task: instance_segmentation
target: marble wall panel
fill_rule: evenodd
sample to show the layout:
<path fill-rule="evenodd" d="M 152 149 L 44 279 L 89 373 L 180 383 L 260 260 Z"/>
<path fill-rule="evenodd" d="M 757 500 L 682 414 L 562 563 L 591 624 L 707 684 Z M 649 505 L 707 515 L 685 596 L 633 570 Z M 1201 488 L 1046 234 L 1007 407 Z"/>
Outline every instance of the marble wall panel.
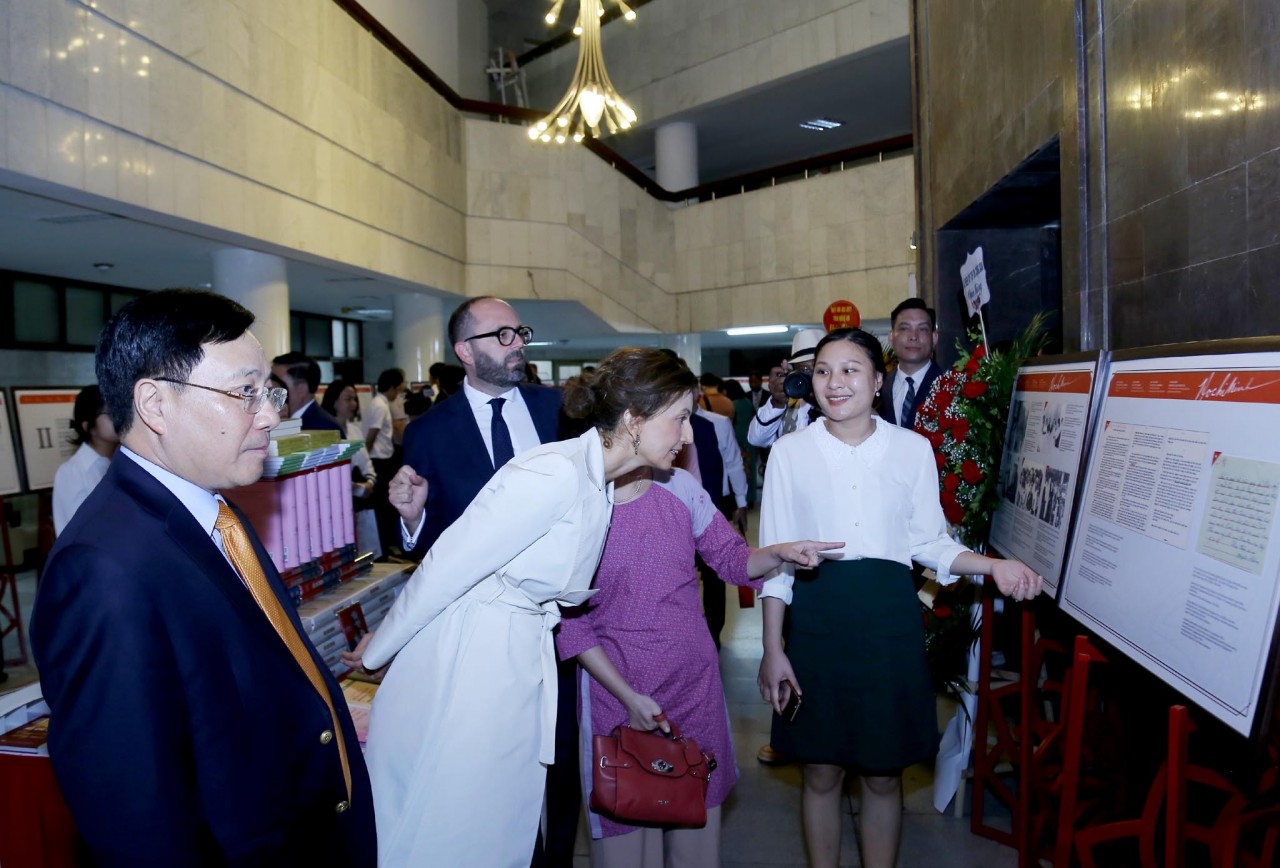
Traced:
<path fill-rule="evenodd" d="M 1063 147 L 1062 222 L 1064 313 L 1079 323 L 1078 346 L 1127 346 L 1238 335 L 1280 333 L 1280 309 L 1273 303 L 1277 212 L 1275 187 L 1280 131 L 1280 8 L 1268 0 L 1186 0 L 1085 2 L 1083 38 L 1077 46 L 1067 7 L 1054 3 L 915 0 L 916 39 L 927 36 L 919 67 L 918 122 L 927 154 L 920 155 L 925 231 L 931 232 L 1015 166 L 1018 146 L 1031 151 L 1055 123 Z M 1060 110 L 1032 94 L 1035 87 L 1062 95 Z M 967 60 L 980 55 L 999 57 L 999 63 L 977 67 Z M 1076 185 L 1080 161 L 1086 166 L 1083 190 Z M 1072 262 L 1083 263 L 1083 272 L 1072 274 Z M 1088 79 L 1078 88 L 1077 70 Z M 1021 114 L 1023 130 L 1011 121 Z"/>
<path fill-rule="evenodd" d="M 636 23 L 614 22 L 602 29 L 602 40 L 610 78 L 646 123 L 907 35 L 909 0 L 736 0 L 728 4 L 689 3 L 684 0 L 656 0 L 639 9 Z M 532 62 L 525 68 L 530 105 L 554 106 L 572 74 L 577 58 L 576 42 Z"/>

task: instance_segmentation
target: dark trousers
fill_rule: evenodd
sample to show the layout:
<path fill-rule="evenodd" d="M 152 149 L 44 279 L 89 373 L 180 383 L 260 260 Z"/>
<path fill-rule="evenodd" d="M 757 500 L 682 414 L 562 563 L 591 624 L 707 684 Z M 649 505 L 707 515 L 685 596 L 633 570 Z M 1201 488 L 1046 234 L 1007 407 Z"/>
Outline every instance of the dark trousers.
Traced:
<path fill-rule="evenodd" d="M 579 777 L 577 707 L 577 682 L 578 666 L 575 660 L 561 661 L 558 666 L 558 698 L 555 740 L 555 762 L 547 771 L 546 796 L 547 828 L 545 839 L 540 834 L 531 868 L 572 868 L 574 851 L 581 808 L 581 782 Z"/>
<path fill-rule="evenodd" d="M 715 571 L 698 556 L 696 563 L 703 585 L 703 609 L 710 633 L 717 650 L 720 646 L 720 637 L 726 618 L 726 586 Z M 727 519 L 731 521 L 736 509 L 736 500 L 730 495 L 721 498 L 716 505 Z"/>
<path fill-rule="evenodd" d="M 375 488 L 372 496 L 373 506 L 377 520 L 378 533 L 384 556 L 390 553 L 392 545 L 398 549 L 402 546 L 399 514 L 389 501 L 388 490 L 391 479 L 398 470 L 402 462 L 398 448 L 392 457 L 385 459 L 372 459 L 376 476 Z"/>

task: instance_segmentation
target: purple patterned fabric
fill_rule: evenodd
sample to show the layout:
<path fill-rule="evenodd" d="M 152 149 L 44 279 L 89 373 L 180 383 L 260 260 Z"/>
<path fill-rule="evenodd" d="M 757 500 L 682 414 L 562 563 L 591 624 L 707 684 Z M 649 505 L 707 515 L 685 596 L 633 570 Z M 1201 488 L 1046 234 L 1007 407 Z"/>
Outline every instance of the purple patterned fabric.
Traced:
<path fill-rule="evenodd" d="M 719 761 L 708 791 L 708 808 L 722 804 L 738 778 L 716 650 L 701 611 L 694 561 L 695 550 L 728 583 L 759 588 L 761 582 L 745 575 L 749 548 L 688 474 L 678 470 L 670 481 L 656 484 L 635 501 L 615 506 L 611 528 L 593 586 L 600 590 L 587 605 L 566 611 L 557 636 L 559 655 L 565 660 L 599 644 L 632 688 L 655 699 L 666 715 Z M 584 790 L 589 801 L 592 761 L 591 738 L 628 722 L 629 714 L 616 698 L 580 669 L 579 712 Z M 588 812 L 593 839 L 629 833 L 635 828 Z"/>

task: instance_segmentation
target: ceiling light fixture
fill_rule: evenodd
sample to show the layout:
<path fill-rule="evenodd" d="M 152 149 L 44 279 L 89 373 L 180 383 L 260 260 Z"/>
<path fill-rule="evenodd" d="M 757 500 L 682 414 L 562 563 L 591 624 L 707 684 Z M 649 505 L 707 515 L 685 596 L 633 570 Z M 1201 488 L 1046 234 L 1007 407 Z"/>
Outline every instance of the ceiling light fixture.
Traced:
<path fill-rule="evenodd" d="M 603 0 L 579 0 L 579 12 L 573 33 L 580 38 L 579 56 L 573 78 L 565 94 L 555 108 L 545 117 L 529 128 L 529 139 L 546 143 L 564 144 L 571 136 L 574 142 L 581 142 L 588 134 L 599 138 L 602 121 L 610 134 L 629 129 L 636 124 L 637 115 L 616 91 L 609 78 L 605 67 L 600 36 L 600 19 L 603 14 Z M 549 25 L 555 23 L 564 0 L 556 0 L 546 19 Z M 626 21 L 635 21 L 636 13 L 622 0 L 614 0 L 623 12 Z"/>
<path fill-rule="evenodd" d="M 802 128 L 813 131 L 823 132 L 839 128 L 845 124 L 840 120 L 824 117 L 802 122 L 798 125 Z"/>
<path fill-rule="evenodd" d="M 733 337 L 784 333 L 789 330 L 789 326 L 785 325 L 764 325 L 762 326 L 739 327 L 723 329 L 726 334 Z"/>
<path fill-rule="evenodd" d="M 107 262 L 97 262 L 92 264 L 94 268 L 100 271 L 108 271 L 114 269 L 114 264 Z"/>

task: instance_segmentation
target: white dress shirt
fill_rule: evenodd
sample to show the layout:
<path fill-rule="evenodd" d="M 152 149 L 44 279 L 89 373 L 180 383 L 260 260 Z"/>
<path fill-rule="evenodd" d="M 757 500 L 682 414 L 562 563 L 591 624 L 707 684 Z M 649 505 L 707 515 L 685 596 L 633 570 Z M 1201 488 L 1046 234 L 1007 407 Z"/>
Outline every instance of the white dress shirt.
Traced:
<path fill-rule="evenodd" d="M 502 409 L 502 417 L 509 429 L 515 457 L 542 444 L 528 408 L 517 386 L 497 396 L 505 399 Z M 463 391 L 478 425 L 487 452 L 492 463 L 493 453 L 491 426 L 493 411 L 490 401 L 495 398 L 473 387 L 468 380 L 464 379 Z"/>
<path fill-rule="evenodd" d="M 894 561 L 910 566 L 912 559 L 936 570 L 942 585 L 956 581 L 950 569 L 955 557 L 968 549 L 949 538 L 939 496 L 939 482 L 933 450 L 924 436 L 893 426 L 873 414 L 874 432 L 858 446 L 852 448 L 830 433 L 823 418 L 794 435 L 781 438 L 773 447 L 765 480 L 759 536 L 760 546 L 800 539 L 843 542 L 846 547 L 823 556 L 836 560 L 875 558 Z M 778 597 L 790 605 L 795 565 L 785 564 L 765 582 L 760 596 Z"/>
<path fill-rule="evenodd" d="M 726 496 L 733 493 L 737 507 L 746 508 L 747 481 L 741 451 L 737 443 L 733 425 L 726 417 L 699 406 L 696 411 L 699 416 L 711 422 L 715 428 L 718 448 L 722 459 L 723 467 L 721 496 Z"/>
<path fill-rule="evenodd" d="M 59 467 L 55 475 L 52 497 L 52 508 L 55 533 L 60 535 L 79 507 L 105 475 L 111 460 L 99 454 L 87 443 L 83 443 L 70 458 Z"/>
<path fill-rule="evenodd" d="M 809 425 L 811 405 L 803 399 L 788 399 L 788 406 L 780 409 L 767 402 L 756 410 L 748 429 L 747 439 L 748 443 L 759 448 L 771 447 L 784 433 L 786 415 L 791 412 L 794 417 L 794 431 L 800 431 Z"/>
<path fill-rule="evenodd" d="M 362 429 L 366 438 L 371 431 L 378 431 L 370 453 L 371 458 L 379 460 L 391 458 L 394 453 L 394 431 L 391 407 L 385 396 L 376 391 L 364 413 Z"/>

